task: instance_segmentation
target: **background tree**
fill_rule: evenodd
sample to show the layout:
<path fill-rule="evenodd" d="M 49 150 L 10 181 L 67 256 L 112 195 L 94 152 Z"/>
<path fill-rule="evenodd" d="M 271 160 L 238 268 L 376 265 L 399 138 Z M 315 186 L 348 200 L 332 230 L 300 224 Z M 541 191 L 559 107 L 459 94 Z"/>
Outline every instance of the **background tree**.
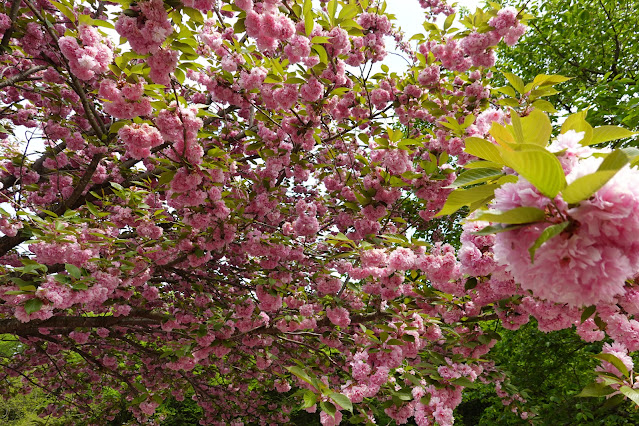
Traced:
<path fill-rule="evenodd" d="M 535 17 L 530 23 L 523 42 L 512 48 L 502 50 L 499 55 L 499 68 L 515 73 L 527 81 L 539 74 L 560 74 L 571 78 L 551 100 L 562 110 L 573 112 L 590 107 L 589 120 L 596 125 L 609 124 L 622 125 L 632 128 L 639 127 L 639 91 L 638 87 L 639 71 L 639 38 L 636 28 L 636 17 L 639 12 L 639 1 L 597 0 L 572 1 L 568 0 L 552 0 L 548 1 L 506 2 L 526 11 Z"/>
<path fill-rule="evenodd" d="M 639 349 L 639 306 L 632 280 L 639 270 L 639 176 L 636 150 L 597 151 L 590 146 L 633 135 L 623 127 L 590 127 L 582 112 L 567 118 L 558 134 L 542 108 L 562 76 L 544 75 L 527 82 L 508 74 L 509 88 L 501 91 L 520 95 L 510 106 L 490 91 L 496 44 L 516 44 L 528 16 L 512 8 L 482 9 L 455 24 L 451 8 L 436 1 L 420 2 L 429 19 L 442 12 L 448 15 L 441 28 L 428 21 L 414 48 L 396 31 L 383 1 L 333 0 L 315 6 L 310 0 L 153 0 L 120 2 L 18 0 L 0 5 L 2 155 L 0 229 L 0 334 L 16 347 L 1 357 L 2 393 L 38 388 L 56 398 L 42 414 L 63 415 L 70 407 L 88 423 L 181 421 L 197 416 L 202 424 L 288 423 L 293 415 L 314 413 L 324 425 L 389 418 L 398 423 L 451 425 L 464 388 L 490 384 L 507 407 L 525 420 L 534 414 L 522 408 L 523 398 L 487 354 L 500 338 L 492 321 L 514 330 L 534 317 L 543 331 L 576 327 L 581 338 L 591 343 L 609 336 L 588 393 L 639 400 L 630 353 Z M 377 64 L 385 58 L 390 35 L 412 62 L 403 75 Z M 171 404 L 188 398 L 200 406 L 174 418 Z M 455 213 L 468 216 L 460 233 L 455 230 Z M 460 250 L 445 241 L 447 232 L 459 236 Z"/>

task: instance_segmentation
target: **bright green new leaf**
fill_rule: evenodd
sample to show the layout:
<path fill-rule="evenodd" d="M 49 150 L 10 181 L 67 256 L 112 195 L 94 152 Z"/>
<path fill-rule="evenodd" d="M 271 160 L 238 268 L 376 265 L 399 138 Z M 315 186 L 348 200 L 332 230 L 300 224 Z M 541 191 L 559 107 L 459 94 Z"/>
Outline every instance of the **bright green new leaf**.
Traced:
<path fill-rule="evenodd" d="M 465 164 L 463 167 L 467 169 L 474 169 L 489 168 L 491 169 L 502 170 L 503 166 L 503 165 L 488 161 L 473 161 L 473 162 Z"/>
<path fill-rule="evenodd" d="M 610 386 L 606 386 L 600 383 L 591 383 L 583 389 L 580 393 L 575 396 L 580 397 L 599 397 L 608 395 L 615 391 Z"/>
<path fill-rule="evenodd" d="M 472 232 L 473 235 L 490 235 L 498 233 L 505 232 L 521 228 L 526 225 L 510 225 L 506 226 L 498 225 L 490 225 L 485 227 L 478 231 Z"/>
<path fill-rule="evenodd" d="M 500 152 L 497 146 L 487 140 L 475 137 L 470 137 L 465 140 L 465 150 L 467 153 L 494 163 L 501 164 L 505 164 L 500 154 Z"/>
<path fill-rule="evenodd" d="M 519 207 L 500 213 L 485 213 L 472 220 L 479 220 L 498 223 L 509 224 L 522 224 L 526 223 L 539 222 L 545 220 L 545 212 L 540 209 L 532 207 Z"/>
<path fill-rule="evenodd" d="M 523 136 L 526 143 L 537 145 L 544 147 L 546 146 L 550 138 L 552 131 L 552 127 L 551 122 L 547 115 L 539 110 L 535 109 L 528 116 L 521 118 L 521 124 L 523 132 Z"/>
<path fill-rule="evenodd" d="M 557 111 L 553 104 L 548 101 L 540 99 L 533 101 L 532 105 L 536 110 L 540 110 L 546 112 L 554 113 L 557 112 Z"/>
<path fill-rule="evenodd" d="M 490 168 L 480 168 L 478 169 L 473 169 L 466 171 L 459 176 L 452 185 L 455 188 L 466 186 L 483 182 L 487 181 L 499 176 L 503 175 L 503 171 Z"/>
<path fill-rule="evenodd" d="M 570 223 L 568 220 L 559 224 L 549 226 L 543 231 L 534 243 L 528 250 L 531 258 L 531 263 L 534 263 L 534 257 L 537 249 L 547 241 L 555 236 L 560 234 Z"/>
<path fill-rule="evenodd" d="M 507 165 L 513 169 L 521 176 L 522 176 L 538 189 L 542 194 L 552 199 L 565 187 L 566 183 L 563 169 L 559 161 L 554 155 L 547 151 L 543 150 L 509 151 L 504 150 L 501 154 Z"/>
<path fill-rule="evenodd" d="M 304 401 L 302 407 L 304 409 L 309 408 L 316 404 L 317 398 L 316 394 L 310 390 L 306 390 L 304 393 L 303 399 Z"/>
<path fill-rule="evenodd" d="M 309 384 L 313 385 L 313 381 L 304 370 L 297 366 L 290 366 L 292 367 L 287 367 L 287 370 L 292 374 L 303 380 Z"/>
<path fill-rule="evenodd" d="M 511 120 L 512 124 L 507 127 L 514 137 L 516 142 L 519 144 L 524 143 L 524 134 L 521 119 L 515 111 L 511 109 Z"/>
<path fill-rule="evenodd" d="M 563 134 L 571 130 L 578 132 L 584 132 L 584 137 L 580 143 L 585 146 L 589 145 L 593 135 L 593 128 L 585 120 L 587 113 L 586 109 L 571 115 L 566 119 L 562 125 L 560 133 Z"/>
<path fill-rule="evenodd" d="M 607 183 L 624 165 L 628 163 L 628 157 L 620 150 L 616 150 L 609 154 L 596 172 L 579 178 L 566 187 L 562 192 L 562 196 L 565 201 L 570 204 L 575 204 L 590 197 Z"/>
<path fill-rule="evenodd" d="M 515 142 L 515 138 L 514 138 L 512 133 L 505 127 L 496 122 L 493 122 L 491 128 L 489 132 L 498 143 L 503 146 L 507 147 Z"/>
<path fill-rule="evenodd" d="M 626 396 L 630 399 L 636 404 L 634 405 L 639 405 L 639 391 L 636 390 L 627 386 L 621 386 L 619 390 L 622 394 Z"/>
<path fill-rule="evenodd" d="M 451 214 L 458 210 L 462 207 L 487 198 L 493 195 L 495 190 L 500 186 L 496 184 L 488 184 L 466 189 L 458 189 L 452 192 L 449 196 L 441 211 L 437 213 L 436 217 Z"/>
<path fill-rule="evenodd" d="M 504 76 L 509 82 L 513 87 L 516 90 L 520 93 L 525 93 L 524 88 L 525 88 L 523 80 L 519 77 L 511 73 L 503 73 Z"/>
<path fill-rule="evenodd" d="M 342 394 L 338 393 L 331 393 L 329 396 L 334 402 L 342 408 L 347 410 L 351 412 L 353 411 L 353 407 L 352 403 L 348 397 Z"/>
<path fill-rule="evenodd" d="M 601 360 L 606 361 L 613 365 L 622 374 L 626 377 L 629 377 L 629 371 L 621 360 L 612 354 L 606 353 L 601 353 L 596 355 L 592 355 L 592 357 Z"/>
<path fill-rule="evenodd" d="M 606 142 L 630 137 L 637 134 L 636 133 L 624 128 L 616 126 L 607 125 L 599 127 L 593 129 L 592 138 L 587 145 L 591 145 Z M 582 145 L 585 145 L 582 140 Z"/>

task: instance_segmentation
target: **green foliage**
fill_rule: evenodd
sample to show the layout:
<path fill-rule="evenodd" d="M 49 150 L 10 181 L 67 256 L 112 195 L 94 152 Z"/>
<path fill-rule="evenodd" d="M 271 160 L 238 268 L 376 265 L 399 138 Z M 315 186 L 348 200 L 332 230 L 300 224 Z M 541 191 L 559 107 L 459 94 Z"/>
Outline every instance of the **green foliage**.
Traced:
<path fill-rule="evenodd" d="M 639 414 L 630 400 L 622 400 L 620 404 L 615 406 L 606 405 L 605 397 L 585 398 L 578 396 L 586 386 L 595 380 L 594 368 L 598 365 L 598 360 L 593 356 L 600 356 L 601 342 L 589 343 L 583 342 L 572 329 L 544 333 L 538 330 L 536 322 L 532 321 L 516 331 L 498 329 L 503 339 L 491 350 L 490 357 L 507 372 L 514 386 L 521 391 L 528 402 L 523 407 L 537 413 L 534 424 L 545 425 L 639 425 Z M 502 404 L 500 400 L 489 386 L 481 386 L 475 389 L 468 389 L 465 393 L 464 400 L 454 413 L 459 424 L 468 425 L 521 425 L 526 423 Z"/>
<path fill-rule="evenodd" d="M 568 0 L 548 0 L 528 2 L 508 0 L 507 4 L 522 8 L 536 18 L 528 22 L 529 28 L 527 33 L 514 48 L 504 49 L 500 52 L 498 67 L 516 74 L 526 81 L 539 74 L 558 74 L 573 78 L 562 84 L 561 93 L 554 94 L 549 100 L 562 109 L 573 112 L 593 106 L 589 113 L 592 124 L 608 124 L 621 125 L 632 128 L 639 126 L 639 98 L 638 94 L 639 48 L 636 26 L 639 9 L 639 0 L 585 0 L 576 2 Z"/>

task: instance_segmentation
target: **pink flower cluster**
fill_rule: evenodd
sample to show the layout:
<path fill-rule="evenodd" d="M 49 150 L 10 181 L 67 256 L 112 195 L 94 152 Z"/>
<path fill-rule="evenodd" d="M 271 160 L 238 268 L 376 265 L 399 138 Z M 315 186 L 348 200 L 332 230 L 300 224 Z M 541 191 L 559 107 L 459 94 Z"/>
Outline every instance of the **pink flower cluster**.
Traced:
<path fill-rule="evenodd" d="M 141 124 L 134 123 L 134 124 L 124 126 L 118 131 L 118 135 L 126 147 L 126 151 L 129 156 L 136 159 L 142 159 L 151 156 L 151 149 L 162 144 L 163 140 L 162 136 L 156 128 L 145 123 Z"/>
<path fill-rule="evenodd" d="M 634 237 L 639 231 L 639 171 L 626 166 L 590 198 L 569 209 L 559 197 L 556 201 L 557 205 L 572 223 L 571 228 L 548 241 L 538 249 L 532 263 L 528 250 L 550 223 L 533 224 L 520 229 L 497 234 L 494 250 L 496 261 L 505 266 L 522 288 L 532 291 L 538 297 L 559 303 L 566 303 L 572 306 L 586 306 L 603 302 L 608 303 L 613 302 L 615 297 L 624 293 L 625 280 L 636 275 L 639 270 L 639 245 Z M 551 202 L 521 177 L 519 182 L 506 184 L 496 191 L 493 205 L 497 210 L 504 211 L 517 207 L 533 207 L 545 209 Z M 590 157 L 577 163 L 567 178 L 568 182 L 595 171 L 602 159 Z M 562 219 L 555 217 L 555 221 Z"/>
<path fill-rule="evenodd" d="M 126 38 L 131 46 L 132 50 L 139 54 L 156 53 L 161 45 L 174 30 L 170 22 L 162 0 L 149 0 L 149 1 L 138 2 L 139 16 L 133 17 L 121 14 L 116 23 L 115 28 L 119 35 Z"/>
<path fill-rule="evenodd" d="M 79 36 L 82 46 L 78 45 L 78 40 L 74 37 L 68 36 L 60 37 L 59 42 L 60 52 L 67 58 L 72 74 L 81 80 L 90 80 L 98 74 L 105 73 L 108 69 L 108 65 L 113 61 L 113 50 L 110 42 L 99 34 L 96 28 L 84 25 L 81 25 L 79 29 Z"/>
<path fill-rule="evenodd" d="M 124 83 L 119 88 L 115 81 L 107 79 L 101 81 L 99 92 L 99 96 L 111 102 L 104 103 L 104 111 L 108 114 L 116 118 L 125 119 L 131 119 L 140 116 L 146 116 L 151 114 L 152 108 L 149 98 L 143 96 L 144 90 L 144 83 L 140 81 L 136 84 Z"/>
<path fill-rule="evenodd" d="M 261 4 L 259 9 L 251 4 L 253 2 L 245 2 L 247 14 L 245 22 L 246 32 L 248 36 L 256 38 L 259 49 L 265 51 L 271 51 L 275 50 L 280 42 L 289 41 L 295 34 L 295 26 L 292 20 L 286 16 L 280 13 L 275 2 L 265 2 Z M 294 57 L 302 55 L 295 55 L 295 51 L 302 53 L 306 50 L 299 40 L 289 51 Z"/>
<path fill-rule="evenodd" d="M 497 16 L 490 20 L 489 24 L 496 29 L 484 33 L 474 32 L 460 40 L 453 38 L 447 38 L 443 44 L 431 41 L 419 46 L 419 51 L 426 56 L 431 51 L 441 62 L 443 67 L 452 70 L 463 72 L 468 70 L 471 66 L 489 68 L 495 64 L 495 55 L 492 47 L 497 45 L 502 38 L 509 46 L 515 44 L 525 31 L 526 27 L 517 20 L 517 10 L 509 6 L 499 11 Z"/>
<path fill-rule="evenodd" d="M 150 67 L 149 78 L 156 84 L 161 84 L 166 86 L 170 86 L 170 75 L 176 68 L 179 56 L 179 52 L 171 49 L 160 49 L 148 58 L 147 57 L 147 62 Z"/>

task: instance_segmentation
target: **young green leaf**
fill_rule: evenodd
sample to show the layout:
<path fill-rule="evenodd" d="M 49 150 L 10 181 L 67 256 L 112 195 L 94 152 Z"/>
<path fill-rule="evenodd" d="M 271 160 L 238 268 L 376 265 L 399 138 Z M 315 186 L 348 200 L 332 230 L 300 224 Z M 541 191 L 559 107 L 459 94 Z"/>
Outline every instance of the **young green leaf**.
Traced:
<path fill-rule="evenodd" d="M 342 394 L 338 393 L 331 393 L 329 396 L 334 402 L 342 408 L 351 412 L 353 411 L 353 407 L 352 403 L 348 397 Z"/>
<path fill-rule="evenodd" d="M 528 250 L 531 258 L 531 263 L 534 263 L 534 258 L 536 250 L 547 241 L 560 233 L 571 223 L 568 221 L 558 224 L 549 226 L 548 228 L 544 229 L 540 235 L 534 243 Z"/>
<path fill-rule="evenodd" d="M 483 182 L 487 181 L 499 176 L 503 175 L 503 171 L 490 168 L 480 168 L 478 169 L 473 169 L 463 172 L 455 181 L 452 185 L 455 188 L 466 186 Z"/>
<path fill-rule="evenodd" d="M 465 140 L 465 150 L 467 153 L 494 163 L 501 164 L 505 164 L 500 154 L 499 148 L 492 143 L 484 139 L 474 137 L 470 137 Z"/>
<path fill-rule="evenodd" d="M 624 165 L 628 163 L 628 158 L 624 152 L 620 150 L 615 150 L 608 155 L 596 172 L 579 178 L 566 187 L 562 192 L 562 196 L 565 201 L 570 204 L 575 204 L 590 197 L 607 183 Z"/>
<path fill-rule="evenodd" d="M 494 194 L 494 190 L 500 185 L 494 184 L 487 184 L 467 189 L 458 189 L 452 192 L 449 196 L 441 211 L 437 213 L 436 217 L 451 214 L 458 210 L 462 207 L 486 198 Z"/>
<path fill-rule="evenodd" d="M 630 137 L 636 135 L 637 133 L 621 127 L 607 125 L 599 127 L 593 129 L 592 138 L 587 145 L 591 145 L 606 142 Z M 582 145 L 585 145 L 582 140 Z"/>
<path fill-rule="evenodd" d="M 523 133 L 524 141 L 529 144 L 533 144 L 545 147 L 549 141 L 552 131 L 552 126 L 549 117 L 539 110 L 535 109 L 528 116 L 521 118 L 521 124 Z"/>
<path fill-rule="evenodd" d="M 613 365 L 624 377 L 629 377 L 629 371 L 622 361 L 619 358 L 612 354 L 606 353 L 599 353 L 601 354 L 592 355 L 592 357 L 603 361 L 606 361 Z"/>
<path fill-rule="evenodd" d="M 544 195 L 552 199 L 565 187 L 566 183 L 563 169 L 559 161 L 554 155 L 547 151 L 543 150 L 509 151 L 504 150 L 501 154 L 507 165 L 513 169 L 527 180 L 533 185 Z"/>
<path fill-rule="evenodd" d="M 484 213 L 472 220 L 480 220 L 484 221 L 508 224 L 522 224 L 526 223 L 539 222 L 545 220 L 545 212 L 540 209 L 532 207 L 519 207 L 500 213 Z"/>
<path fill-rule="evenodd" d="M 606 396 L 615 391 L 610 386 L 606 386 L 600 383 L 591 383 L 584 388 L 580 393 L 575 396 L 580 397 L 597 397 Z"/>

